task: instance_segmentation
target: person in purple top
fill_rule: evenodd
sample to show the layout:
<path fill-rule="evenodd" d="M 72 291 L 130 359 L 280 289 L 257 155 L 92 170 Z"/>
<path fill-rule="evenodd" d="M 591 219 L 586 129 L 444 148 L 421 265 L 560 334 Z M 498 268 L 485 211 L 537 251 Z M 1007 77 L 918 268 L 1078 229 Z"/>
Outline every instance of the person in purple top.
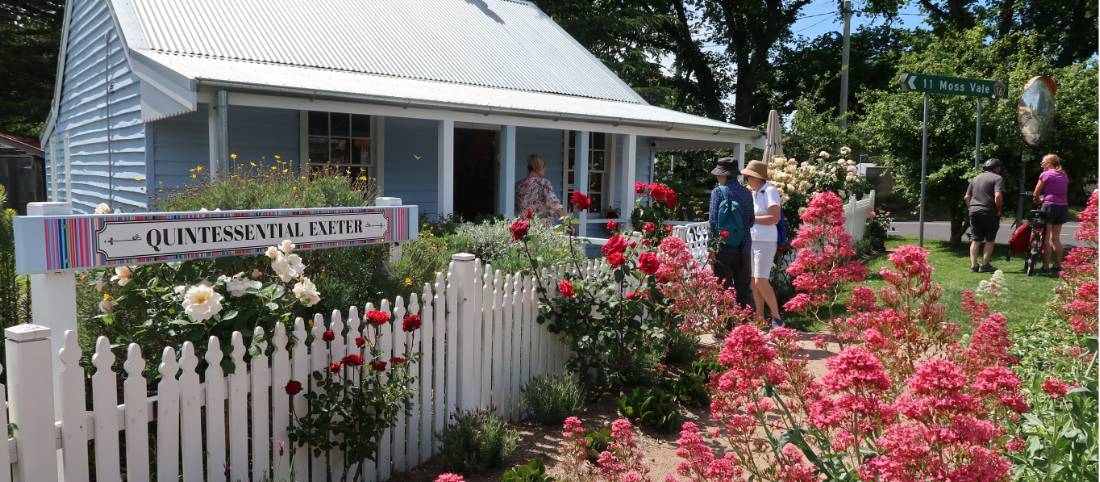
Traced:
<path fill-rule="evenodd" d="M 752 244 L 751 237 L 746 235 L 741 246 L 737 247 L 723 245 L 715 257 L 714 271 L 727 287 L 731 286 L 735 288 L 737 303 L 744 306 L 753 306 L 753 295 L 751 283 L 752 253 Z M 719 186 L 712 189 L 709 206 L 709 221 L 712 232 L 717 230 L 717 220 L 719 205 L 723 197 L 721 186 L 726 186 L 730 197 L 740 205 L 744 229 L 748 230 L 754 225 L 755 217 L 753 210 L 753 194 L 737 181 L 738 161 L 731 157 L 718 159 L 717 165 L 710 173 L 715 176 Z"/>
<path fill-rule="evenodd" d="M 1068 195 L 1069 179 L 1063 169 L 1058 155 L 1051 153 L 1043 157 L 1041 166 L 1044 170 L 1040 175 L 1033 193 L 1033 201 L 1037 204 L 1041 204 L 1041 211 L 1045 214 L 1046 229 L 1045 234 L 1046 240 L 1043 251 L 1043 266 L 1039 273 L 1045 274 L 1050 273 L 1057 275 L 1061 268 L 1063 249 L 1060 239 L 1062 225 L 1066 222 L 1068 210 Z M 1049 269 L 1052 264 L 1054 269 Z"/>

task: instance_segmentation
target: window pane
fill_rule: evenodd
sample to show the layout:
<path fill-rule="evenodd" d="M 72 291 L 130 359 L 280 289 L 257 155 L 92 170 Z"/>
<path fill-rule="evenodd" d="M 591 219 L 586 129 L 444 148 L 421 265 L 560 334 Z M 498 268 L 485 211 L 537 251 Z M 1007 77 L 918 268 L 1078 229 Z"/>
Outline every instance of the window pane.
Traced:
<path fill-rule="evenodd" d="M 575 147 L 576 135 L 576 131 L 567 131 L 568 142 L 568 146 L 569 148 L 573 148 Z"/>
<path fill-rule="evenodd" d="M 314 112 L 312 111 L 308 113 L 308 131 L 309 135 L 328 136 L 328 114 L 324 112 Z"/>
<path fill-rule="evenodd" d="M 603 213 L 600 212 L 603 206 L 602 198 L 602 194 L 592 194 L 589 196 L 593 206 L 589 209 L 594 213 L 592 216 L 602 216 Z"/>
<path fill-rule="evenodd" d="M 335 137 L 348 137 L 350 134 L 350 114 L 335 113 L 331 113 L 331 135 Z"/>
<path fill-rule="evenodd" d="M 567 177 L 567 182 L 569 185 L 573 185 L 575 181 L 574 180 L 574 171 L 570 170 Z"/>
<path fill-rule="evenodd" d="M 591 139 L 591 143 L 590 148 L 599 149 L 604 149 L 606 146 L 606 133 L 592 133 Z"/>
<path fill-rule="evenodd" d="M 354 137 L 370 137 L 370 116 L 364 115 L 352 115 L 351 124 L 352 131 L 351 135 Z"/>
<path fill-rule="evenodd" d="M 597 151 L 592 151 L 590 154 L 591 158 L 590 160 L 589 167 L 590 171 L 603 171 L 605 168 L 605 160 L 606 152 L 602 150 Z"/>
<path fill-rule="evenodd" d="M 601 173 L 591 173 L 589 177 L 589 192 L 602 192 L 603 178 Z"/>
<path fill-rule="evenodd" d="M 371 163 L 370 156 L 370 138 L 357 138 L 353 139 L 352 150 L 352 156 L 350 162 L 353 164 L 369 165 Z"/>
<path fill-rule="evenodd" d="M 309 162 L 314 163 L 325 163 L 329 161 L 328 150 L 328 141 L 326 137 L 309 137 Z"/>
<path fill-rule="evenodd" d="M 329 143 L 330 149 L 330 155 L 329 162 L 336 164 L 340 164 L 347 163 L 349 158 L 349 139 L 344 139 L 332 138 Z"/>

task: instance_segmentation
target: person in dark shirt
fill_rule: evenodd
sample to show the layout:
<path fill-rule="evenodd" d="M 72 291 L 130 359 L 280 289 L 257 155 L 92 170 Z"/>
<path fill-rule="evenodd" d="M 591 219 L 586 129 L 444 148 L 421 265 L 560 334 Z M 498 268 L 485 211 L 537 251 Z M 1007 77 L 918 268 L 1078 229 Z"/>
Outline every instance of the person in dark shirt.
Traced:
<path fill-rule="evenodd" d="M 747 234 L 749 229 L 753 226 L 755 219 L 753 212 L 753 197 L 749 190 L 737 182 L 738 161 L 731 157 L 718 159 L 716 167 L 710 173 L 716 177 L 719 186 L 712 189 L 709 206 L 709 222 L 713 233 L 717 231 L 718 208 L 723 196 L 721 186 L 726 186 L 730 197 L 739 204 L 746 236 L 740 246 L 730 246 L 723 244 L 716 255 L 714 266 L 714 271 L 727 287 L 735 288 L 737 304 L 753 306 L 753 299 L 751 285 L 751 257 L 752 249 L 751 238 Z"/>
<path fill-rule="evenodd" d="M 972 234 L 972 241 L 970 249 L 970 262 L 972 272 L 993 273 L 996 269 L 990 263 L 995 244 L 1004 202 L 1004 182 L 1000 174 L 1002 167 L 1001 160 L 993 158 L 986 161 L 984 165 L 984 172 L 975 177 L 967 188 L 964 200 L 968 207 Z"/>

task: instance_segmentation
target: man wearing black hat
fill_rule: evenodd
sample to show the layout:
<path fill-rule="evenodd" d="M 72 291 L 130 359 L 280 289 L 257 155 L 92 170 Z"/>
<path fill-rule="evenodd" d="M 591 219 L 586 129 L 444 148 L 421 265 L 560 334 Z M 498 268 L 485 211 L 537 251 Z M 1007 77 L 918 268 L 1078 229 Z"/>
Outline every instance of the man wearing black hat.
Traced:
<path fill-rule="evenodd" d="M 968 187 L 964 199 L 969 208 L 970 222 L 972 233 L 972 242 L 970 248 L 970 255 L 971 271 L 976 272 L 992 272 L 996 269 L 989 264 L 994 248 L 1004 201 L 1003 192 L 1004 186 L 1003 179 L 1000 174 L 1002 167 L 1001 160 L 992 157 L 984 163 L 984 172 L 975 177 Z M 982 257 L 982 264 L 978 263 L 979 253 Z M 981 247 L 984 241 L 984 253 Z"/>
<path fill-rule="evenodd" d="M 718 159 L 717 165 L 711 172 L 717 179 L 719 186 L 712 189 L 709 207 L 709 221 L 713 232 L 717 230 L 719 206 L 725 195 L 738 203 L 743 222 L 743 226 L 746 231 L 753 226 L 755 218 L 753 212 L 753 194 L 737 181 L 738 161 L 731 157 Z M 751 264 L 752 250 L 751 239 L 747 234 L 739 247 L 722 244 L 717 254 L 714 266 L 714 273 L 722 279 L 726 287 L 735 287 L 737 303 L 744 306 L 753 306 L 753 300 L 751 284 Z M 723 194 L 723 185 L 726 189 Z"/>

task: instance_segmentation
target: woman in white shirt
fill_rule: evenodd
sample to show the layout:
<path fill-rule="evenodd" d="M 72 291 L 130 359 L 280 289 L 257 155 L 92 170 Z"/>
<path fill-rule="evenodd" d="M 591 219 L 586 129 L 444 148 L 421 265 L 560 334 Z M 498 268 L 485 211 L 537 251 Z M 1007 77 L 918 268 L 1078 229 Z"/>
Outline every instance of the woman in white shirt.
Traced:
<path fill-rule="evenodd" d="M 767 181 L 767 164 L 754 159 L 741 172 L 753 194 L 755 222 L 750 231 L 752 242 L 752 287 L 757 321 L 763 322 L 766 308 L 770 313 L 771 327 L 783 326 L 775 293 L 770 283 L 770 274 L 773 266 L 777 248 L 778 235 L 777 224 L 780 220 L 781 214 L 780 196 L 778 190 Z"/>

